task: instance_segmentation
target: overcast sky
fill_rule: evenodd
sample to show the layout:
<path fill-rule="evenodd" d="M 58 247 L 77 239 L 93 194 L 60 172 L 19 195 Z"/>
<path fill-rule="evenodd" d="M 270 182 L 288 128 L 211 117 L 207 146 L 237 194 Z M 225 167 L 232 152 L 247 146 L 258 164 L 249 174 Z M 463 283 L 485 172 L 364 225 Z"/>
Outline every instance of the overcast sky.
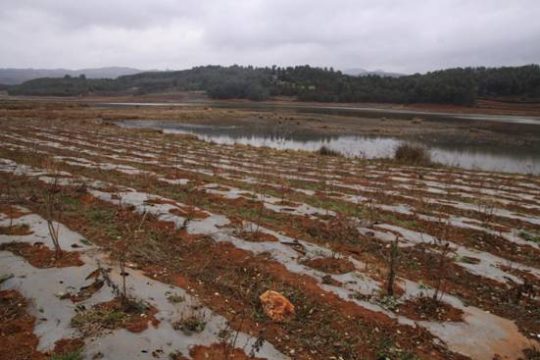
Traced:
<path fill-rule="evenodd" d="M 182 69 L 204 64 L 283 65 L 308 64 L 320 66 L 332 66 L 338 69 L 361 68 L 411 73 L 457 66 L 482 65 L 492 66 L 540 63 L 540 0 L 237 0 L 95 0 L 89 1 L 67 0 L 0 0 L 0 67 L 75 68 L 110 66 L 130 66 L 145 69 Z"/>

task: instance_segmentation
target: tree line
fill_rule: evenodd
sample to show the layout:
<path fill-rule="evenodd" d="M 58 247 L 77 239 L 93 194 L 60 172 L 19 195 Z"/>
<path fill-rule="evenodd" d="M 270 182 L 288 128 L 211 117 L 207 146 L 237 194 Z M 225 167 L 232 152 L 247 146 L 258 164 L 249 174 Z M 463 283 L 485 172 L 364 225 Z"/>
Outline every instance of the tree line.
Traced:
<path fill-rule="evenodd" d="M 504 97 L 522 100 L 540 98 L 540 65 L 533 64 L 524 66 L 491 68 L 481 67 L 457 68 L 396 77 L 387 77 L 378 75 L 352 76 L 344 74 L 331 68 L 319 68 L 306 65 L 290 67 L 216 66 L 203 66 L 181 71 L 149 72 L 125 76 L 114 79 L 88 79 L 84 77 L 44 78 L 31 80 L 17 86 L 7 87 L 10 95 L 40 95 L 65 96 L 133 94 L 137 95 L 170 91 L 206 91 L 209 97 L 216 99 L 239 99 L 264 100 L 274 96 L 290 96 L 302 101 L 343 102 L 429 103 L 471 105 L 479 98 L 489 98 Z"/>

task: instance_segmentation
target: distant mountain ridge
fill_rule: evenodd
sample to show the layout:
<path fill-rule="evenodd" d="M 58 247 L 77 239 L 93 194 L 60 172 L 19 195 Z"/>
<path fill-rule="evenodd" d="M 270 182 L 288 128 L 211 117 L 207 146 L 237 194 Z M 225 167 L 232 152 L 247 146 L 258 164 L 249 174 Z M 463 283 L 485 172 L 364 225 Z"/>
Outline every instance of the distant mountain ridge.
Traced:
<path fill-rule="evenodd" d="M 383 77 L 397 77 L 406 76 L 406 74 L 396 73 L 392 72 L 388 72 L 381 70 L 376 70 L 372 71 L 361 68 L 351 68 L 347 69 L 344 69 L 342 72 L 347 75 L 354 76 L 358 76 L 377 75 Z"/>
<path fill-rule="evenodd" d="M 147 71 L 128 67 L 103 67 L 101 68 L 93 68 L 73 70 L 60 68 L 58 69 L 36 69 L 30 68 L 26 69 L 12 68 L 0 68 L 0 84 L 9 85 L 17 85 L 29 80 L 40 78 L 58 78 L 66 76 L 64 75 L 77 76 L 84 74 L 88 78 L 94 79 L 103 78 L 108 78 L 113 79 L 121 76 L 132 75 Z"/>

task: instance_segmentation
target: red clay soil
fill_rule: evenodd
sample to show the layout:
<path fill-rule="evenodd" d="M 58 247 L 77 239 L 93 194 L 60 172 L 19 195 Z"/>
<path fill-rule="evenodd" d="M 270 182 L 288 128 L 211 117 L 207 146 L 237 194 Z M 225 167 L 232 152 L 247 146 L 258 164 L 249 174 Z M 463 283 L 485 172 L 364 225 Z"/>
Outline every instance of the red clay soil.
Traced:
<path fill-rule="evenodd" d="M 260 231 L 254 231 L 250 232 L 246 231 L 236 234 L 243 239 L 250 242 L 277 242 L 278 238 L 271 234 Z"/>
<path fill-rule="evenodd" d="M 178 206 L 177 202 L 173 200 L 167 199 L 156 198 L 153 198 L 145 200 L 145 204 L 152 205 L 157 205 L 166 204 L 174 206 Z"/>
<path fill-rule="evenodd" d="M 108 303 L 118 310 L 122 310 L 126 311 L 130 315 L 127 320 L 121 325 L 127 330 L 134 333 L 139 333 L 147 329 L 150 322 L 154 327 L 158 326 L 160 322 L 155 316 L 158 312 L 156 308 L 150 306 L 144 311 L 144 316 L 136 311 L 134 312 L 130 309 L 124 309 L 120 299 L 117 298 Z"/>
<path fill-rule="evenodd" d="M 430 297 L 419 297 L 414 299 L 410 300 L 399 306 L 399 313 L 411 319 L 416 320 L 448 321 L 455 322 L 463 321 L 463 311 L 443 302 L 434 300 Z"/>
<path fill-rule="evenodd" d="M 351 302 L 344 301 L 333 294 L 320 289 L 316 281 L 310 277 L 290 273 L 281 264 L 273 262 L 267 262 L 263 265 L 261 260 L 249 259 L 245 251 L 235 248 L 230 244 L 221 243 L 216 245 L 216 251 L 220 254 L 225 254 L 229 266 L 236 266 L 242 268 L 262 267 L 268 276 L 274 277 L 280 281 L 298 289 L 302 289 L 303 293 L 315 303 L 319 309 L 319 314 L 313 314 L 312 322 L 321 323 L 328 308 L 340 309 L 339 313 L 346 318 L 355 319 L 359 322 L 369 321 L 370 325 L 385 329 L 389 329 L 393 332 L 398 330 L 408 334 L 402 339 L 411 339 L 416 338 L 417 342 L 421 337 L 424 342 L 429 335 L 417 330 L 415 336 L 411 336 L 414 330 L 400 326 L 382 314 L 364 309 Z M 201 296 L 205 303 L 218 312 L 227 314 L 230 310 L 229 306 L 235 307 L 236 312 L 242 312 L 242 305 L 230 301 L 225 305 L 222 296 L 213 296 L 213 294 L 205 294 L 205 289 L 201 287 L 199 282 L 193 281 L 183 276 L 178 276 L 176 285 L 188 289 L 194 289 Z M 267 324 L 265 333 L 272 343 L 283 341 L 277 339 L 282 339 L 288 335 L 275 324 Z M 334 330 L 340 333 L 346 333 L 354 330 L 350 323 L 336 319 L 333 325 Z M 431 349 L 426 349 L 424 344 L 418 346 L 418 352 L 424 356 L 429 356 L 434 359 L 441 358 L 441 354 Z M 196 258 L 197 256 L 213 258 L 214 263 L 220 262 L 219 256 L 208 253 L 204 254 L 193 254 L 195 258 L 190 258 L 192 262 L 197 263 L 203 260 Z M 241 325 L 246 331 L 249 327 L 251 334 L 259 329 L 249 322 L 245 320 Z M 373 356 L 367 348 L 356 348 L 357 354 L 364 354 L 368 357 Z M 238 319 L 231 318 L 233 326 L 238 325 Z M 453 354 L 457 358 L 461 358 L 457 355 Z"/>
<path fill-rule="evenodd" d="M 520 278 L 526 283 L 532 284 L 536 288 L 540 290 L 540 280 L 532 273 L 528 271 L 525 271 L 517 269 L 506 265 L 503 264 L 499 265 L 500 269 L 506 272 L 508 272 Z"/>
<path fill-rule="evenodd" d="M 84 347 L 84 342 L 82 338 L 75 338 L 73 339 L 61 339 L 56 342 L 53 352 L 55 355 L 60 356 L 76 352 L 80 350 Z"/>
<path fill-rule="evenodd" d="M 190 351 L 190 356 L 195 360 L 264 360 L 261 358 L 257 358 L 249 356 L 242 350 L 237 348 L 232 348 L 226 344 L 222 343 L 217 343 L 209 346 L 195 345 Z"/>
<path fill-rule="evenodd" d="M 218 204 L 222 206 L 227 207 L 241 209 L 241 208 L 257 210 L 263 206 L 262 202 L 256 200 L 248 199 L 241 197 L 234 199 L 229 199 L 217 194 L 208 194 L 207 197 L 212 204 Z"/>
<path fill-rule="evenodd" d="M 356 304 L 344 301 L 331 293 L 321 290 L 317 282 L 312 278 L 291 273 L 281 264 L 271 261 L 264 261 L 259 257 L 253 257 L 249 252 L 236 248 L 232 244 L 221 243 L 205 248 L 205 252 L 195 251 L 189 253 L 190 264 L 208 264 L 208 259 L 212 259 L 211 268 L 220 268 L 222 278 L 233 272 L 230 268 L 239 269 L 246 268 L 293 288 L 302 289 L 302 293 L 320 310 L 310 321 L 317 323 L 325 320 L 326 314 L 338 308 L 343 321 L 336 321 L 334 326 L 339 333 L 350 333 L 356 331 L 358 322 L 368 321 L 372 325 L 376 324 L 380 328 L 394 332 L 398 329 L 408 335 L 402 337 L 411 341 L 420 341 L 422 345 L 416 345 L 419 353 L 435 358 L 442 358 L 436 347 L 427 346 L 429 336 L 426 332 L 415 330 L 397 325 L 394 321 L 382 314 L 359 308 Z M 183 276 L 180 276 L 176 285 L 196 292 L 204 303 L 215 311 L 228 317 L 235 328 L 239 328 L 256 335 L 261 329 L 259 324 L 248 321 L 241 322 L 234 316 L 229 316 L 233 307 L 236 314 L 245 311 L 245 303 L 235 301 L 234 297 L 227 296 L 228 302 L 223 301 L 224 294 L 216 294 L 216 290 L 205 287 L 201 281 Z M 265 331 L 268 339 L 273 343 L 288 336 L 284 328 L 268 324 Z M 141 264 L 149 276 L 169 283 L 174 276 L 166 276 L 167 271 L 159 270 L 160 266 L 153 264 L 155 273 Z M 123 221 L 133 221 L 136 215 L 128 212 L 122 212 Z M 369 350 L 359 344 L 358 350 L 360 354 L 370 354 Z M 401 340 L 401 345 L 411 348 L 416 346 L 411 344 L 406 345 Z M 358 321 L 348 321 L 343 319 L 358 319 Z M 292 340 L 291 344 L 300 345 Z M 188 248 L 196 248 L 195 244 Z M 213 272 L 208 268 L 206 272 Z M 302 350 L 297 347 L 298 352 Z M 69 224 L 69 219 L 65 218 Z"/>
<path fill-rule="evenodd" d="M 59 268 L 75 266 L 81 266 L 84 264 L 80 259 L 80 252 L 74 252 L 62 251 L 60 256 L 57 260 L 55 257 L 55 253 L 56 252 L 41 244 L 37 243 L 33 245 L 26 243 L 12 242 L 0 245 L 0 250 L 4 250 L 9 251 L 16 255 L 24 258 L 33 266 L 39 268 L 52 268 L 54 267 Z"/>
<path fill-rule="evenodd" d="M 265 339 L 274 343 L 280 343 L 280 348 L 287 348 L 289 344 L 294 347 L 298 354 L 303 354 L 306 359 L 313 350 L 312 345 L 304 341 L 320 331 L 315 324 L 325 324 L 333 333 L 342 334 L 343 341 L 350 341 L 354 343 L 354 353 L 366 357 L 374 356 L 374 345 L 367 341 L 360 341 L 357 336 L 358 331 L 368 331 L 363 328 L 376 326 L 384 333 L 395 334 L 398 329 L 403 334 L 398 341 L 401 348 L 414 349 L 417 354 L 435 359 L 444 359 L 448 353 L 440 347 L 432 344 L 432 336 L 423 330 L 400 325 L 383 314 L 362 308 L 351 302 L 344 301 L 334 294 L 321 290 L 316 280 L 310 277 L 291 273 L 282 265 L 236 248 L 231 244 L 210 242 L 199 251 L 195 245 L 181 246 L 190 260 L 184 265 L 186 273 L 187 287 L 193 289 L 200 297 L 203 303 L 230 320 L 233 328 L 256 334 L 261 332 L 261 324 L 248 318 L 243 321 L 231 312 L 234 308 L 234 314 L 244 314 L 249 296 L 257 297 L 268 288 L 245 292 L 246 286 L 255 284 L 261 286 L 266 283 L 277 291 L 296 294 L 295 304 L 307 308 L 317 308 L 305 319 L 295 319 L 283 326 L 271 323 L 264 325 Z M 116 221 L 123 224 L 132 223 L 140 224 L 140 216 L 97 200 L 93 207 L 98 206 L 109 209 L 116 209 Z M 89 224 L 80 214 L 65 212 L 63 221 L 69 228 L 87 233 Z M 335 335 L 328 335 L 329 339 L 324 338 L 318 342 L 317 350 L 328 355 L 342 350 L 347 351 L 341 340 L 331 349 L 326 348 L 334 343 L 327 342 Z M 97 243 L 112 241 L 102 230 L 96 234 L 84 234 Z M 229 287 L 243 281 L 237 294 L 231 294 Z M 133 330 L 144 330 L 148 323 L 148 318 L 139 326 L 128 326 Z M 156 221 L 148 221 L 142 226 L 148 231 L 154 227 Z M 178 252 L 182 243 L 171 237 L 171 246 L 175 246 Z M 219 282 L 214 275 L 218 270 L 221 274 Z M 200 272 L 201 264 L 206 264 L 207 270 Z M 171 281 L 170 276 L 159 277 L 165 281 Z M 221 294 L 216 294 L 216 285 L 220 287 Z M 238 269 L 245 269 L 239 279 Z M 211 287 L 206 286 L 205 282 L 214 282 Z M 457 358 L 462 358 L 456 354 L 451 354 Z M 374 335 L 377 339 L 383 335 Z M 190 264 L 197 267 L 191 269 Z M 165 229 L 159 229 L 162 234 Z M 328 319 L 334 319 L 330 324 Z M 305 326 L 306 320 L 310 326 Z M 143 268 L 148 264 L 141 264 Z M 223 301 L 224 297 L 229 301 Z"/>
<path fill-rule="evenodd" d="M 277 203 L 276 204 L 280 206 L 284 206 L 294 208 L 298 206 L 300 204 L 285 200 L 282 200 Z"/>
<path fill-rule="evenodd" d="M 35 318 L 26 312 L 27 302 L 21 294 L 14 290 L 5 290 L 0 292 L 0 360 L 44 360 L 48 358 L 42 353 L 37 351 L 38 339 L 33 332 L 35 322 Z"/>
<path fill-rule="evenodd" d="M 343 283 L 335 279 L 331 276 L 330 275 L 326 275 L 322 277 L 322 283 L 326 285 L 329 285 L 338 287 L 342 287 L 343 285 Z"/>
<path fill-rule="evenodd" d="M 102 191 L 110 193 L 115 193 L 120 191 L 120 188 L 114 185 L 109 185 L 102 189 Z M 94 197 L 90 195 L 89 198 L 93 198 Z"/>
<path fill-rule="evenodd" d="M 184 179 L 195 180 L 196 176 L 193 174 L 179 169 L 177 170 L 171 170 L 166 172 L 165 174 L 165 178 L 174 180 L 179 179 Z"/>
<path fill-rule="evenodd" d="M 302 264 L 321 271 L 332 274 L 344 274 L 353 271 L 355 268 L 353 263 L 348 260 L 344 258 L 339 258 L 330 257 L 326 258 L 318 258 L 306 260 L 302 262 Z"/>
<path fill-rule="evenodd" d="M 18 224 L 20 225 L 6 226 L 0 226 L 0 235 L 20 236 L 29 235 L 33 233 L 30 229 L 28 225 L 24 224 Z"/>
<path fill-rule="evenodd" d="M 16 207 L 12 206 L 4 206 L 0 207 L 0 213 L 1 213 L 12 219 L 16 219 L 29 214 L 30 213 L 22 211 Z"/>
<path fill-rule="evenodd" d="M 88 193 L 82 194 L 79 198 L 80 201 L 86 204 L 92 204 L 95 200 L 96 198 L 90 194 Z M 103 191 L 105 191 L 104 189 Z"/>
<path fill-rule="evenodd" d="M 128 322 L 124 323 L 123 327 L 127 330 L 134 333 L 139 333 L 147 329 L 149 322 L 155 327 L 159 326 L 160 321 L 155 317 L 156 312 L 157 314 L 157 309 L 152 307 L 145 313 L 146 317 L 137 316 L 139 317 L 131 317 Z"/>

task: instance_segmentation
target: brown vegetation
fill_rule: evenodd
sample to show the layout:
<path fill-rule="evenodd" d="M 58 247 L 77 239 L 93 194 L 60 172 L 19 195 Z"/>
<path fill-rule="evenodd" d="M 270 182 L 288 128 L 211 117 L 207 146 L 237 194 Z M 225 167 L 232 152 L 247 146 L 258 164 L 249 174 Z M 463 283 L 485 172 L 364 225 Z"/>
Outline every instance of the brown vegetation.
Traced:
<path fill-rule="evenodd" d="M 431 165 L 431 158 L 430 154 L 427 149 L 421 146 L 404 143 L 397 147 L 394 154 L 394 158 L 397 162 L 405 164 L 416 165 Z"/>

